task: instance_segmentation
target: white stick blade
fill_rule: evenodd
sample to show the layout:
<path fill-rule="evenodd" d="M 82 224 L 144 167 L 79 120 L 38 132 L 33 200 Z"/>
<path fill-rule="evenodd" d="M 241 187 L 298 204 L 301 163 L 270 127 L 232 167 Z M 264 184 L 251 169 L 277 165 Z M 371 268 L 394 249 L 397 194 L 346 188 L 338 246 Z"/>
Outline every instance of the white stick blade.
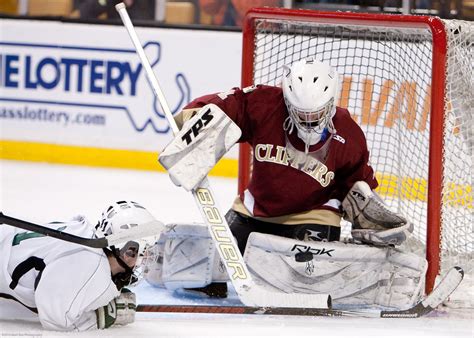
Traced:
<path fill-rule="evenodd" d="M 434 309 L 439 306 L 442 302 L 446 300 L 452 292 L 456 289 L 463 279 L 464 273 L 463 269 L 456 266 L 451 268 L 438 285 L 428 296 L 423 302 L 422 302 L 424 306 L 428 306 Z"/>

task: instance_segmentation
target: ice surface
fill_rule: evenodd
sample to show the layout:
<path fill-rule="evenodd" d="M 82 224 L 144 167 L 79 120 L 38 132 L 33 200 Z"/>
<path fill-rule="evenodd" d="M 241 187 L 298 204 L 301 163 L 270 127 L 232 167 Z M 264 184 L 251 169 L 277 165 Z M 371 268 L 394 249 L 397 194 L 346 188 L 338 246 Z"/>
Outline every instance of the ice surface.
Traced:
<path fill-rule="evenodd" d="M 159 219 L 165 222 L 200 222 L 200 215 L 190 194 L 172 184 L 166 174 L 154 172 L 42 164 L 1 160 L 0 165 L 0 208 L 5 214 L 35 222 L 43 222 L 68 219 L 77 214 L 83 214 L 93 223 L 109 202 L 124 199 L 134 200 L 143 204 Z M 30 321 L 0 320 L 0 333 L 2 337 L 98 336 L 107 337 L 201 337 L 245 336 L 298 337 L 302 336 L 323 337 L 474 337 L 473 312 L 472 307 L 467 309 L 442 308 L 428 317 L 416 319 L 384 319 L 336 318 L 242 315 L 178 314 L 138 313 L 136 322 L 130 326 L 113 328 L 107 330 L 81 333 L 64 333 L 44 331 L 39 323 Z M 145 283 L 136 288 L 139 303 L 193 303 L 193 298 L 184 298 L 177 294 L 171 294 L 155 289 Z M 231 204 L 237 189 L 235 180 L 211 177 L 210 182 L 224 212 Z M 456 299 L 466 297 L 472 301 L 473 280 L 469 278 L 462 283 L 462 291 L 455 294 Z M 18 317 L 20 309 L 9 308 L 4 300 L 0 305 L 0 319 Z M 229 305 L 236 303 L 235 294 L 231 294 L 231 298 L 225 301 Z M 219 302 L 214 300 L 206 303 Z"/>

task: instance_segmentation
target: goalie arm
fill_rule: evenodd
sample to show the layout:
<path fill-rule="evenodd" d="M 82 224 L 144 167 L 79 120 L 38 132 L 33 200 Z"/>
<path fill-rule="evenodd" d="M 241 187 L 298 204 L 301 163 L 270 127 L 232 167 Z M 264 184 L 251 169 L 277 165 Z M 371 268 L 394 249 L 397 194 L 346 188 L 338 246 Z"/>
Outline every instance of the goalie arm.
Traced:
<path fill-rule="evenodd" d="M 269 109 L 274 109 L 273 105 L 278 89 L 262 86 L 252 86 L 244 88 L 234 88 L 225 92 L 207 95 L 197 98 L 188 104 L 173 120 L 181 130 L 160 156 L 159 161 L 169 172 L 174 183 L 188 190 L 192 190 L 223 156 L 236 142 L 246 142 L 252 140 L 255 121 L 250 117 L 250 112 L 255 112 L 258 106 L 265 102 L 269 105 Z M 194 170 L 191 176 L 181 175 L 181 169 Z M 188 159 L 180 165 L 181 158 L 175 155 L 179 152 L 183 158 L 188 155 Z M 208 123 L 210 117 L 206 114 L 215 115 L 216 119 Z M 191 154 L 196 157 L 197 163 L 191 163 Z M 172 154 L 174 158 L 167 158 L 170 154 Z M 207 141 L 201 141 L 204 137 Z M 177 167 L 170 171 L 173 166 Z"/>
<path fill-rule="evenodd" d="M 200 109 L 193 117 L 186 121 L 181 129 L 172 141 L 159 156 L 159 161 L 168 172 L 173 182 L 189 191 L 197 187 L 200 182 L 206 177 L 209 172 L 224 155 L 240 138 L 242 133 L 239 127 L 217 106 L 213 104 L 208 104 Z M 192 114 L 192 110 L 185 110 L 181 116 Z"/>

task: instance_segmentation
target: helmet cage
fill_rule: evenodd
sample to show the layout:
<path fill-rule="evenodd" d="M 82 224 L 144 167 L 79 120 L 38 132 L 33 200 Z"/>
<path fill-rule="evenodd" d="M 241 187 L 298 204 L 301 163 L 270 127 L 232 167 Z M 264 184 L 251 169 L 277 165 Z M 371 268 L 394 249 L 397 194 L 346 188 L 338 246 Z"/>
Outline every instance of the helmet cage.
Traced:
<path fill-rule="evenodd" d="M 326 128 L 331 133 L 335 132 L 332 120 L 336 109 L 335 105 L 338 85 L 338 74 L 330 65 L 311 59 L 304 59 L 294 63 L 291 67 L 284 65 L 284 73 L 282 79 L 282 87 L 284 100 L 291 120 L 291 125 L 296 127 L 300 135 L 305 135 L 310 139 L 312 134 L 323 134 Z"/>
<path fill-rule="evenodd" d="M 327 126 L 333 114 L 334 106 L 334 98 L 331 98 L 326 104 L 319 108 L 315 110 L 306 110 L 300 109 L 293 105 L 287 100 L 285 100 L 290 115 L 295 123 L 296 127 L 301 130 L 307 132 L 313 132 L 322 133 Z"/>

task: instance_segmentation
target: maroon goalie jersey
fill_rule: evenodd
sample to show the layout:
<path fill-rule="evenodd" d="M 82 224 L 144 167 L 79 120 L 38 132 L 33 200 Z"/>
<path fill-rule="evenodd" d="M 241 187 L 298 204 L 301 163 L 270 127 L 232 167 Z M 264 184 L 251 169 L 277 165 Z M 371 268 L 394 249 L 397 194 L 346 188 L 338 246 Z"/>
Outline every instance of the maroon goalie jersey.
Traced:
<path fill-rule="evenodd" d="M 317 209 L 326 209 L 340 212 L 341 202 L 356 181 L 365 180 L 372 189 L 378 187 L 373 170 L 368 163 L 369 155 L 364 134 L 359 126 L 352 119 L 348 111 L 338 107 L 333 122 L 336 130 L 336 134 L 324 133 L 321 141 L 309 148 L 308 154 L 305 153 L 305 144 L 298 136 L 295 127 L 291 133 L 284 130 L 283 125 L 288 115 L 281 88 L 261 85 L 242 89 L 235 88 L 228 92 L 203 96 L 189 103 L 186 108 L 196 108 L 212 102 L 220 107 L 242 130 L 241 142 L 247 142 L 253 147 L 253 170 L 247 193 L 240 197 L 249 211 L 256 217 L 275 217 L 299 213 Z"/>

